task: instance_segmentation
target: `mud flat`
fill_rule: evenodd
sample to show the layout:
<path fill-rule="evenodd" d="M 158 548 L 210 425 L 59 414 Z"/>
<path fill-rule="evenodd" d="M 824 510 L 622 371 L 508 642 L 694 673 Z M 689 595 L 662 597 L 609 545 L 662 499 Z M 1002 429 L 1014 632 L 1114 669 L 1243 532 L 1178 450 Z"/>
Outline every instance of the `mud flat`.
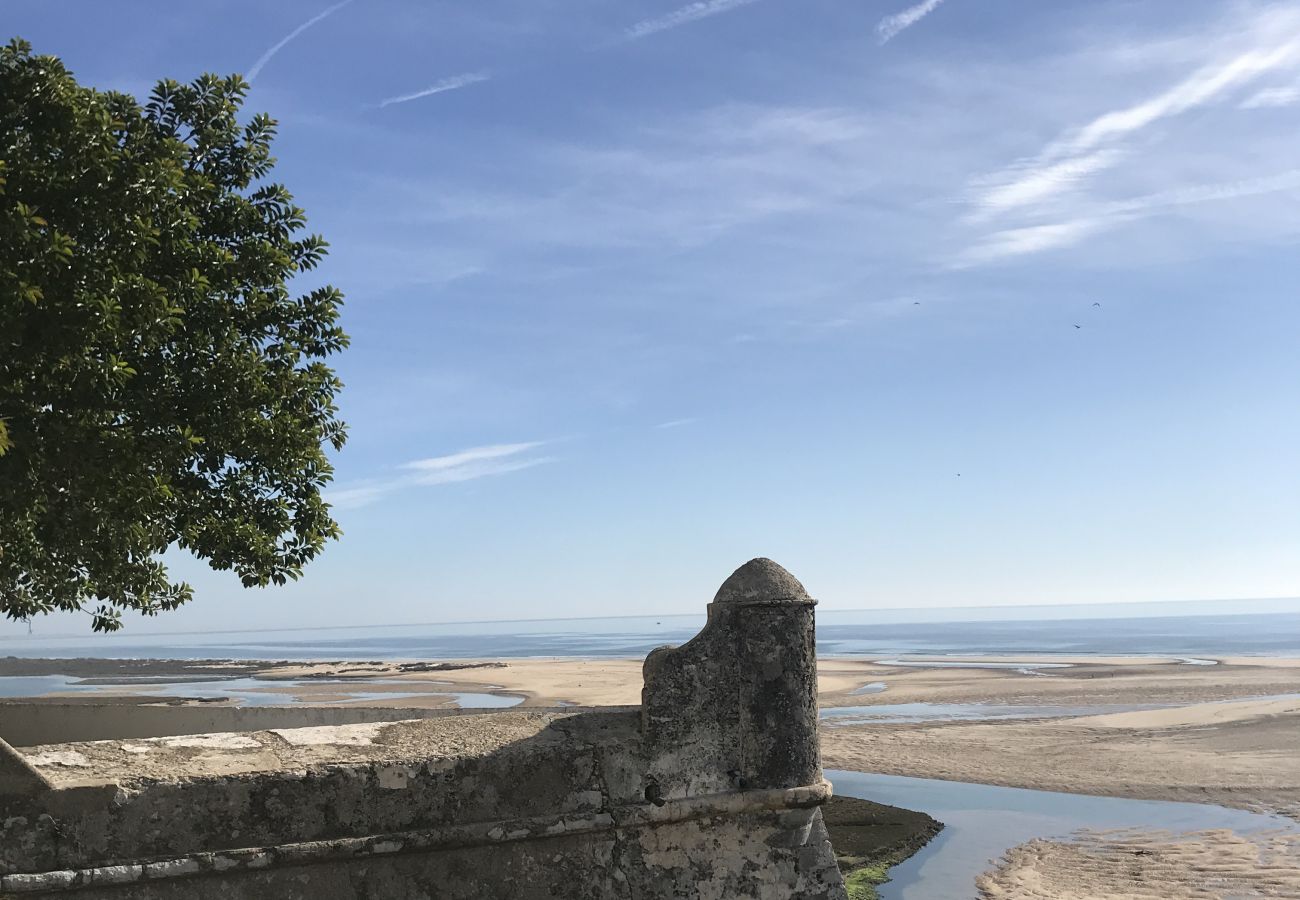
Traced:
<path fill-rule="evenodd" d="M 943 825 L 927 814 L 852 797 L 834 796 L 823 808 L 823 815 L 840 868 L 845 878 L 851 900 L 875 900 L 879 895 L 876 888 L 889 880 L 889 870 L 914 855 L 941 832 Z"/>

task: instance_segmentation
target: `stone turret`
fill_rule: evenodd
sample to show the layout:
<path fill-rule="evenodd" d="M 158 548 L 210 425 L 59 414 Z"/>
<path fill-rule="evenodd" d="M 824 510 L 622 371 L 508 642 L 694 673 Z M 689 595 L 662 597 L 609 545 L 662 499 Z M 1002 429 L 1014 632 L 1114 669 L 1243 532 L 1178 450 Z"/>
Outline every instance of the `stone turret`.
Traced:
<path fill-rule="evenodd" d="M 723 583 L 708 608 L 708 623 L 697 636 L 683 646 L 657 648 L 645 660 L 642 719 L 647 748 L 655 765 L 647 778 L 647 791 L 669 799 L 732 789 L 780 789 L 822 782 L 818 750 L 814 602 L 797 579 L 771 559 L 755 558 L 739 568 Z"/>

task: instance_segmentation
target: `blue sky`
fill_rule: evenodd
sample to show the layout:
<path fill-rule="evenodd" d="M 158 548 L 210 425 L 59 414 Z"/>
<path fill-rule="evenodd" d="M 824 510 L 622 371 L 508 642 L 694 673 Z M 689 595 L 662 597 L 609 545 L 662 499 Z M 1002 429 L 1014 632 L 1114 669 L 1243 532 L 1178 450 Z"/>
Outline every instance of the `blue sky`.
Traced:
<path fill-rule="evenodd" d="M 332 493 L 346 536 L 288 589 L 246 592 L 232 579 L 178 556 L 174 569 L 198 588 L 192 607 L 133 629 L 244 627 L 698 611 L 732 567 L 757 554 L 782 561 L 830 608 L 1105 602 L 1300 595 L 1300 304 L 1300 5 L 1236 2 L 1053 2 L 858 0 L 572 0 L 133 3 L 7 1 L 4 29 L 62 57 L 84 83 L 145 93 L 156 78 L 239 72 L 253 78 L 249 107 L 281 121 L 277 172 L 333 247 L 322 274 L 345 292 L 352 348 L 337 360 L 351 432 Z"/>

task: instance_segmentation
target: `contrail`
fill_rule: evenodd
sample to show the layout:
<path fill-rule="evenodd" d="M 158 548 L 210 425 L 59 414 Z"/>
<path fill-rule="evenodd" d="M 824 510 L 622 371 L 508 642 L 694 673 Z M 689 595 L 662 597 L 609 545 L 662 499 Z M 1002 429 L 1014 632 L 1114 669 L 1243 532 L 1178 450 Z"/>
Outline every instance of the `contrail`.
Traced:
<path fill-rule="evenodd" d="M 636 40 L 701 19 L 726 12 L 756 2 L 756 0 L 699 0 L 660 17 L 643 20 L 634 24 L 626 29 L 624 35 L 626 40 Z"/>
<path fill-rule="evenodd" d="M 925 0 L 899 12 L 881 19 L 877 26 L 877 33 L 881 44 L 886 43 L 902 31 L 917 23 L 940 5 L 944 0 Z"/>
<path fill-rule="evenodd" d="M 285 46 L 311 27 L 328 17 L 341 8 L 350 4 L 353 0 L 341 0 L 297 27 L 286 36 L 267 50 L 253 65 L 245 75 L 245 80 L 251 82 L 255 79 L 265 65 Z"/>
<path fill-rule="evenodd" d="M 382 100 L 379 105 L 380 108 L 395 104 L 402 103 L 428 96 L 461 88 L 471 84 L 488 80 L 491 76 L 486 72 L 472 72 L 458 75 L 443 79 L 428 87 L 416 92 L 392 97 Z"/>

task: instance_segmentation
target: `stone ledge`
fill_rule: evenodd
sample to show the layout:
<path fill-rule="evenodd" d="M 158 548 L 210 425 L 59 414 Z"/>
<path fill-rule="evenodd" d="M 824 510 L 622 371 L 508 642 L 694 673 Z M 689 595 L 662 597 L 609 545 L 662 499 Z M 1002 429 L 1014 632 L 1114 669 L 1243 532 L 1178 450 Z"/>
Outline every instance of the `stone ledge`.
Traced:
<path fill-rule="evenodd" d="M 460 716 L 248 732 L 238 732 L 70 743 L 23 748 L 18 757 L 56 788 L 89 784 L 135 785 L 143 782 L 184 780 L 299 771 L 319 766 L 416 761 L 425 764 L 438 760 L 457 760 L 488 756 L 511 743 L 538 735 L 550 726 L 581 714 L 577 709 L 560 712 L 506 711 Z"/>
<path fill-rule="evenodd" d="M 629 804 L 585 817 L 538 817 L 471 824 L 370 836 L 203 853 L 133 864 L 1 876 L 0 891 L 13 895 L 45 893 L 260 870 L 283 865 L 305 865 L 401 854 L 423 853 L 536 840 L 565 835 L 581 835 L 621 829 L 659 826 L 715 817 L 809 809 L 820 806 L 832 796 L 832 785 L 824 780 L 817 784 L 786 789 L 745 791 L 669 801 L 661 806 L 650 804 Z"/>

